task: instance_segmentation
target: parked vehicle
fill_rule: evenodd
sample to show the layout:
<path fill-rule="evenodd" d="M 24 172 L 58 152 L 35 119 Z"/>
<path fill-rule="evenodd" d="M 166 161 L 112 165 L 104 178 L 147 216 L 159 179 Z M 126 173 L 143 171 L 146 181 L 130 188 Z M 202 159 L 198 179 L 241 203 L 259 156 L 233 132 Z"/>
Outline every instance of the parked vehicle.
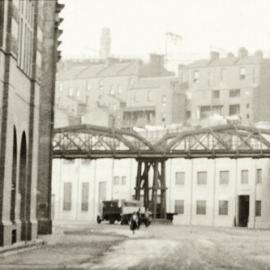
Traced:
<path fill-rule="evenodd" d="M 127 224 L 130 222 L 131 217 L 134 212 L 138 212 L 139 218 L 139 224 L 143 223 L 149 225 L 151 222 L 151 214 L 148 210 L 147 212 L 147 216 L 145 209 L 140 201 L 132 200 L 133 201 L 121 200 L 112 200 L 108 201 L 103 201 L 102 213 L 97 216 L 97 223 L 101 224 L 100 223 L 105 220 L 105 221 L 109 221 L 110 224 L 114 224 L 116 220 L 122 224 L 122 225 Z"/>

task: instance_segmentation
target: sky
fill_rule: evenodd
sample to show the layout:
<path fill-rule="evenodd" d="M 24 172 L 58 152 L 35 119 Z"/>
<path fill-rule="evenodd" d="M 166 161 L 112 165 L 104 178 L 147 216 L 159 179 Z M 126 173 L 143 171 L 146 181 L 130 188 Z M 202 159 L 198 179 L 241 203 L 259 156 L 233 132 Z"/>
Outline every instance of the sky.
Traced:
<path fill-rule="evenodd" d="M 175 45 L 167 43 L 170 61 L 180 62 L 194 60 L 208 55 L 211 50 L 218 50 L 223 54 L 230 52 L 236 53 L 239 47 L 245 46 L 252 54 L 259 49 L 270 55 L 270 0 L 60 0 L 66 5 L 62 13 L 64 21 L 61 27 L 64 31 L 62 38 L 62 52 L 63 58 L 81 58 L 98 56 L 99 42 L 102 28 L 107 27 L 111 28 L 112 46 L 111 50 L 113 55 L 123 57 L 137 57 L 144 58 L 150 53 L 165 53 L 165 32 L 172 32 L 182 36 L 182 41 Z"/>

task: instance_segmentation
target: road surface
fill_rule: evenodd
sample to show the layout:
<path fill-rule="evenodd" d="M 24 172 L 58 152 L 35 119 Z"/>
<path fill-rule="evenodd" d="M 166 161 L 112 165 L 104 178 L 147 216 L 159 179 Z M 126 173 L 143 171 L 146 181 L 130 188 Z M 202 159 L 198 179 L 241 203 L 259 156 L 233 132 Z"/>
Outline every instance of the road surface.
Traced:
<path fill-rule="evenodd" d="M 160 225 L 154 225 L 147 228 L 142 227 L 134 236 L 125 225 L 93 225 L 82 228 L 70 228 L 59 231 L 49 238 L 47 245 L 38 248 L 7 256 L 0 256 L 0 269 L 91 269 L 95 270 L 118 269 L 140 270 L 147 269 L 153 270 L 164 269 L 191 269 L 196 270 L 211 269 L 215 270 L 222 269 L 253 269 L 270 269 L 270 230 L 254 230 L 235 228 L 220 228 L 188 226 Z"/>

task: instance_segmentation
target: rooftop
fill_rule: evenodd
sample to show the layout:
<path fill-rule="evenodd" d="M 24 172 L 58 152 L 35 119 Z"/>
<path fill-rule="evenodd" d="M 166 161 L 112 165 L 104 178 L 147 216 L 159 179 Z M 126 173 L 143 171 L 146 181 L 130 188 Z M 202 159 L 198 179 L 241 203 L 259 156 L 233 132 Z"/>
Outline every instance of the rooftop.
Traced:
<path fill-rule="evenodd" d="M 220 56 L 219 52 L 213 51 L 210 54 L 210 55 L 209 59 L 203 59 L 197 60 L 189 64 L 185 66 L 189 68 L 209 67 L 214 66 L 212 67 L 221 66 L 243 65 L 254 64 L 265 63 L 269 63 L 270 59 L 268 58 L 264 58 L 263 53 L 260 51 L 256 51 L 253 55 L 249 55 L 248 51 L 244 48 L 240 48 L 238 52 L 237 56 L 231 53 L 230 53 L 225 57 L 220 57 Z"/>

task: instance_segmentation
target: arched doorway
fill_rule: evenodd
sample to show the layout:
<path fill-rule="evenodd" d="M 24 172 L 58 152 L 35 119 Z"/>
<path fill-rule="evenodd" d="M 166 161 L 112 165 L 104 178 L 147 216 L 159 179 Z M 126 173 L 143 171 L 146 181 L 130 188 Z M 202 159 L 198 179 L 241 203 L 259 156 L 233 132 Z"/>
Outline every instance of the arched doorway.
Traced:
<path fill-rule="evenodd" d="M 29 230 L 31 229 L 30 226 L 29 222 L 30 216 L 30 210 L 29 195 L 30 197 L 29 189 L 29 185 L 27 177 L 27 149 L 26 136 L 24 132 L 23 132 L 21 141 L 20 152 L 20 157 L 19 178 L 19 190 L 21 198 L 20 207 L 20 217 L 22 224 L 21 239 L 24 240 L 30 240 L 30 235 Z"/>
<path fill-rule="evenodd" d="M 15 126 L 14 125 L 13 132 L 13 140 L 12 167 L 12 174 L 11 185 L 10 208 L 10 219 L 13 225 L 14 223 L 15 225 L 16 213 L 16 196 L 17 182 L 16 184 L 17 178 L 17 134 Z M 12 233 L 11 240 L 12 238 L 12 243 L 15 243 L 17 240 L 17 232 L 15 228 L 12 229 Z"/>
<path fill-rule="evenodd" d="M 12 172 L 11 187 L 11 191 L 10 210 L 10 219 L 13 224 L 15 223 L 15 217 L 16 199 L 16 187 L 17 169 L 17 136 L 16 129 L 14 126 L 13 131 L 13 149 L 12 168 Z"/>

